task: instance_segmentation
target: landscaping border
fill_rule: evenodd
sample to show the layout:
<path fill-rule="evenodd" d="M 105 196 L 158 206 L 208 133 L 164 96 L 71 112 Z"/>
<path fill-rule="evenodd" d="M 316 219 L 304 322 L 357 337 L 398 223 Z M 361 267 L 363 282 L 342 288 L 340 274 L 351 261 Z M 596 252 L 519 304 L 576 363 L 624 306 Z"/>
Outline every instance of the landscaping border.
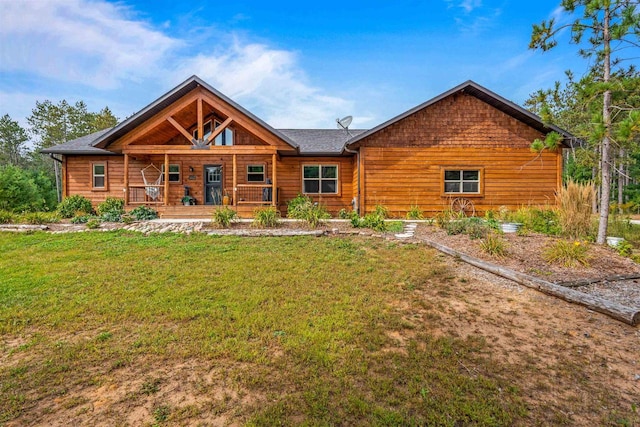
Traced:
<path fill-rule="evenodd" d="M 493 263 L 481 260 L 427 239 L 420 239 L 420 241 L 444 253 L 457 258 L 469 264 L 494 274 L 514 281 L 522 285 L 559 298 L 572 303 L 578 304 L 611 317 L 615 319 L 633 326 L 637 325 L 640 321 L 640 309 L 629 307 L 594 296 L 522 273 L 509 269 Z"/>

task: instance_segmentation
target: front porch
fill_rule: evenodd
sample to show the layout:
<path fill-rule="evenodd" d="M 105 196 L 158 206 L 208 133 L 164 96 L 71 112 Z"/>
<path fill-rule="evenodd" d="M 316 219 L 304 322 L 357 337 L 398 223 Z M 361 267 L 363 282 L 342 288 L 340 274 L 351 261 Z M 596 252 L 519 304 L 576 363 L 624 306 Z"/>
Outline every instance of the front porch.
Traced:
<path fill-rule="evenodd" d="M 277 164 L 277 153 L 267 153 L 236 154 L 238 147 L 216 148 L 209 150 L 180 150 L 179 154 L 165 152 L 164 155 L 150 154 L 136 150 L 124 153 L 124 197 L 126 206 L 132 208 L 139 205 L 146 205 L 154 208 L 164 215 L 203 216 L 209 217 L 215 206 L 230 205 L 242 216 L 251 216 L 257 206 L 279 206 Z M 190 202 L 186 207 L 186 198 Z"/>

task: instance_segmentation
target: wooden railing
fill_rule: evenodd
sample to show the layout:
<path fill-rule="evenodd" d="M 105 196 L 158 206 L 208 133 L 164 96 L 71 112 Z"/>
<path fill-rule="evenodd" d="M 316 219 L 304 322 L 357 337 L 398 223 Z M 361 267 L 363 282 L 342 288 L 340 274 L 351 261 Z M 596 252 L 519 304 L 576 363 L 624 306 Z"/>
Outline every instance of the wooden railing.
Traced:
<path fill-rule="evenodd" d="M 238 204 L 272 204 L 273 198 L 273 184 L 239 184 L 236 186 L 237 190 L 235 196 Z M 276 203 L 278 199 L 276 193 Z"/>
<path fill-rule="evenodd" d="M 164 203 L 164 185 L 129 185 L 128 204 L 150 204 L 159 205 Z"/>

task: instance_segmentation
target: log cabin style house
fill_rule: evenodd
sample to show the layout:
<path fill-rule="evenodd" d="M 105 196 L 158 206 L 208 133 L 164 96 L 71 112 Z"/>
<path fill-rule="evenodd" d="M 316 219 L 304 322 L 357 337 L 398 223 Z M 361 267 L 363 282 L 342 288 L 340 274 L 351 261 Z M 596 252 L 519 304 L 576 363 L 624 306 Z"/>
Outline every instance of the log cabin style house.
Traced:
<path fill-rule="evenodd" d="M 164 217 L 210 216 L 214 205 L 230 204 L 243 217 L 250 217 L 257 206 L 273 205 L 285 214 L 288 201 L 300 194 L 309 195 L 335 215 L 340 209 L 355 210 L 362 215 L 382 204 L 395 216 L 404 216 L 411 206 L 417 206 L 428 215 L 450 208 L 480 212 L 504 206 L 511 209 L 524 205 L 554 204 L 554 194 L 561 185 L 563 159 L 562 150 L 533 153 L 529 148 L 533 141 L 555 131 L 563 135 L 565 148 L 573 136 L 558 128 L 544 124 L 539 117 L 473 82 L 468 81 L 369 130 L 319 129 L 275 129 L 194 75 L 117 126 L 42 151 L 62 161 L 63 196 L 84 195 L 97 205 L 109 196 L 124 199 L 127 208 L 143 205 L 153 206 Z M 196 205 L 183 206 L 186 194 Z"/>

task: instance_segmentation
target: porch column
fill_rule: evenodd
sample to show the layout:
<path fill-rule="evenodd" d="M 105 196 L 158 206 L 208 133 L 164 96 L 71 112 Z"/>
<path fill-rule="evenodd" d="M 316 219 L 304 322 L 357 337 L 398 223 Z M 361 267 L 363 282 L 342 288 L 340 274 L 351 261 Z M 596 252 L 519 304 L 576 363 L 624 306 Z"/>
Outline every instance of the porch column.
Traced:
<path fill-rule="evenodd" d="M 232 203 L 234 207 L 237 206 L 237 155 L 233 153 L 232 158 L 232 171 L 233 175 L 232 180 L 233 178 L 232 188 L 233 186 L 232 195 Z"/>
<path fill-rule="evenodd" d="M 129 156 L 125 152 L 124 157 L 124 194 L 125 206 L 129 204 Z"/>
<path fill-rule="evenodd" d="M 164 175 L 163 180 L 164 178 L 164 206 L 168 206 L 169 190 L 169 156 L 166 152 L 165 154 L 164 163 Z"/>
<path fill-rule="evenodd" d="M 272 156 L 272 206 L 277 207 L 277 155 L 275 152 Z"/>

